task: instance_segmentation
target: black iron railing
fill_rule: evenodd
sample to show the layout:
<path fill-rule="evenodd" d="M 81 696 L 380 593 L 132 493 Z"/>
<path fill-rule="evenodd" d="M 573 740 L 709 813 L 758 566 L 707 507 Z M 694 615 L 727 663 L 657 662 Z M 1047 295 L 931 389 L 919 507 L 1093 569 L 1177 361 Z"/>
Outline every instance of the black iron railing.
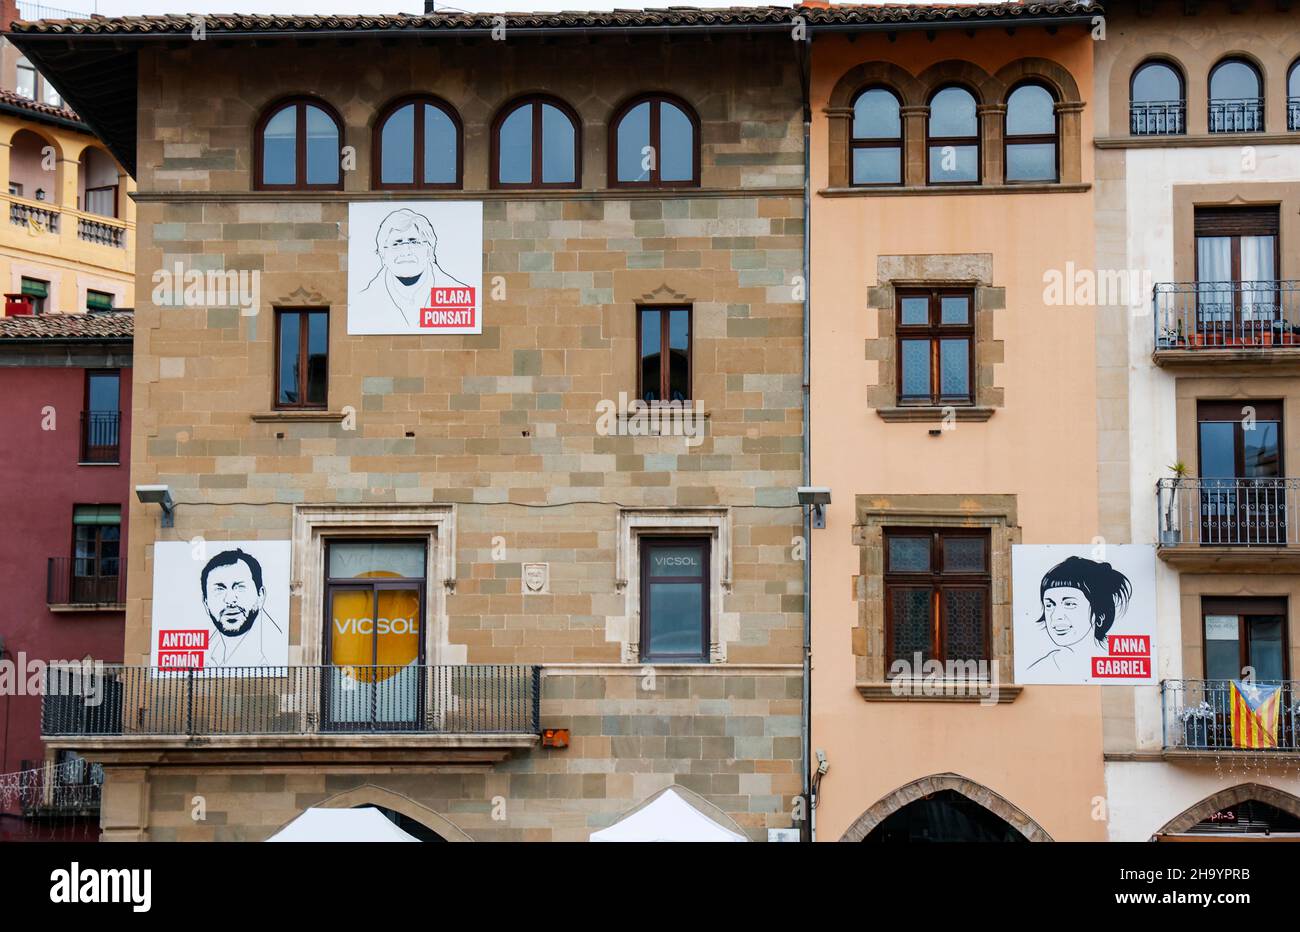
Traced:
<path fill-rule="evenodd" d="M 302 666 L 224 667 L 183 670 L 154 667 L 105 665 L 100 672 L 55 680 L 50 673 L 42 713 L 42 729 L 45 736 L 208 736 L 333 734 L 393 732 L 458 735 L 538 735 L 541 667 L 521 665 L 408 665 L 397 666 Z"/>
<path fill-rule="evenodd" d="M 1163 746 L 1167 750 L 1226 752 L 1300 752 L 1300 696 L 1296 681 L 1262 680 L 1253 682 L 1266 694 L 1274 687 L 1281 687 L 1275 715 L 1262 715 L 1264 729 L 1255 728 L 1253 741 L 1241 721 L 1235 730 L 1233 726 L 1231 680 L 1166 680 L 1161 683 L 1162 717 L 1164 728 Z M 1273 728 L 1270 739 L 1262 734 L 1270 724 Z"/>
<path fill-rule="evenodd" d="M 1158 283 L 1154 288 L 1155 346 L 1157 350 L 1292 347 L 1300 347 L 1300 282 L 1284 280 Z"/>
<path fill-rule="evenodd" d="M 1186 133 L 1185 104 L 1182 100 L 1130 102 L 1130 134 L 1135 135 L 1174 135 Z"/>
<path fill-rule="evenodd" d="M 83 411 L 81 415 L 81 430 L 80 463 L 120 463 L 120 428 L 121 416 L 119 411 Z"/>
<path fill-rule="evenodd" d="M 1157 482 L 1157 502 L 1160 545 L 1167 547 L 1185 546 L 1290 547 L 1300 546 L 1300 479 L 1204 478 L 1164 478 Z"/>
<path fill-rule="evenodd" d="M 50 557 L 47 561 L 47 606 L 124 606 L 127 579 L 124 563 L 117 559 L 110 561 L 117 572 L 110 575 L 101 574 L 103 566 L 92 560 L 66 557 Z"/>
<path fill-rule="evenodd" d="M 1208 130 L 1212 133 L 1263 132 L 1264 128 L 1264 99 L 1259 97 L 1233 99 L 1227 98 L 1211 99 L 1208 104 Z"/>

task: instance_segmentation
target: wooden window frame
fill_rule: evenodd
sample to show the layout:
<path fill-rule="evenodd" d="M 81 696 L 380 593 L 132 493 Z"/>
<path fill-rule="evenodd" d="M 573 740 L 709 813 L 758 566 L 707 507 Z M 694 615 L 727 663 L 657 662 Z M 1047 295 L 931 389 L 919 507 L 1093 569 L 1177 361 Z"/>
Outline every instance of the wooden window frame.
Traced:
<path fill-rule="evenodd" d="M 1243 624 L 1245 619 L 1251 617 L 1281 617 L 1283 681 L 1291 679 L 1289 602 L 1286 596 L 1234 597 L 1202 596 L 1201 602 L 1202 677 L 1210 681 L 1208 666 L 1208 648 L 1205 635 L 1205 618 L 1210 615 L 1233 615 L 1237 616 L 1238 671 L 1249 665 L 1250 653 L 1249 625 Z"/>
<path fill-rule="evenodd" d="M 1233 439 L 1234 451 L 1234 478 L 1245 479 L 1244 446 L 1242 434 L 1242 407 L 1249 405 L 1256 409 L 1256 419 L 1278 423 L 1278 477 L 1286 477 L 1285 462 L 1286 438 L 1284 414 L 1285 408 L 1283 401 L 1271 399 L 1242 399 L 1238 400 L 1198 400 L 1196 406 L 1196 435 L 1197 471 L 1203 474 L 1203 457 L 1201 424 L 1206 423 L 1232 423 L 1234 427 Z"/>
<path fill-rule="evenodd" d="M 111 190 L 113 193 L 113 212 L 110 216 L 115 219 L 120 219 L 120 203 L 119 199 L 120 187 L 117 183 L 113 185 L 104 185 L 86 188 L 83 197 L 84 201 L 81 208 L 86 213 L 96 216 L 107 216 L 95 213 L 89 210 L 89 202 L 91 193 L 100 191 Z"/>
<path fill-rule="evenodd" d="M 946 589 L 979 589 L 984 592 L 983 617 L 984 656 L 977 658 L 961 658 L 960 662 L 982 660 L 990 664 L 995 662 L 992 639 L 992 536 L 990 528 L 940 528 L 925 526 L 885 526 L 882 537 L 882 576 L 884 596 L 885 677 L 896 660 L 914 661 L 912 657 L 901 658 L 894 655 L 893 593 L 898 589 L 930 588 L 931 632 L 929 658 L 943 663 L 948 660 L 946 648 L 947 636 L 943 613 L 942 593 Z M 943 568 L 943 540 L 955 538 L 977 538 L 984 541 L 985 568 L 983 572 L 946 572 Z M 920 538 L 929 537 L 930 551 L 929 569 L 925 571 L 909 571 L 895 570 L 890 566 L 890 541 L 899 538 Z M 922 671 L 913 671 L 912 675 L 918 676 Z"/>
<path fill-rule="evenodd" d="M 1274 275 L 1280 277 L 1281 264 L 1280 233 L 1280 205 L 1268 205 L 1237 207 L 1223 207 L 1216 205 L 1205 205 L 1194 208 L 1193 225 L 1193 265 L 1195 281 L 1200 284 L 1198 239 L 1202 237 L 1226 237 L 1231 239 L 1231 282 L 1241 283 L 1241 236 L 1272 236 L 1274 241 Z M 1247 232 L 1250 225 L 1246 218 L 1261 218 L 1256 232 Z M 1237 303 L 1240 304 L 1240 292 L 1237 292 Z"/>
<path fill-rule="evenodd" d="M 687 397 L 682 403 L 694 401 L 694 367 L 693 362 L 694 324 L 693 305 L 664 304 L 637 305 L 636 343 L 637 399 L 644 400 L 643 329 L 646 312 L 660 312 L 660 400 L 650 403 L 656 406 L 670 402 L 671 366 L 666 364 L 671 314 L 666 312 L 683 311 L 687 312 Z"/>
<path fill-rule="evenodd" d="M 645 662 L 676 663 L 710 663 L 711 604 L 711 557 L 712 541 L 710 537 L 699 535 L 675 536 L 655 536 L 641 536 L 638 540 L 640 568 L 640 661 Z M 699 576 L 655 576 L 654 583 L 698 583 L 701 591 L 701 651 L 697 654 L 652 654 L 649 648 L 652 625 L 650 593 L 651 581 L 649 569 L 649 559 L 654 550 L 668 547 L 683 547 L 698 548 L 702 555 L 702 567 Z"/>
<path fill-rule="evenodd" d="M 328 410 L 330 338 L 330 315 L 328 307 L 278 307 L 273 310 L 275 323 L 272 392 L 272 410 Z M 280 402 L 281 390 L 281 348 L 282 322 L 284 314 L 299 314 L 299 350 L 298 359 L 301 401 L 296 403 L 284 403 Z M 308 330 L 306 317 L 310 314 L 322 314 L 325 318 L 325 372 L 322 378 L 325 383 L 325 402 L 311 403 L 304 401 L 309 394 L 307 382 L 308 366 L 308 341 L 304 339 L 304 333 Z"/>
<path fill-rule="evenodd" d="M 464 133 L 462 120 L 454 107 L 442 98 L 427 94 L 410 94 L 392 100 L 380 110 L 372 129 L 372 161 L 371 184 L 373 190 L 457 190 L 463 188 Z M 425 135 L 424 131 L 425 105 L 432 106 L 444 113 L 453 124 L 456 150 L 455 180 L 451 182 L 427 182 L 424 178 L 425 162 L 424 157 Z M 382 178 L 383 158 L 383 132 L 387 122 L 396 112 L 408 105 L 414 105 L 413 122 L 414 145 L 412 171 L 413 182 L 408 183 L 384 182 Z"/>
<path fill-rule="evenodd" d="M 328 102 L 312 96 L 297 95 L 278 99 L 265 106 L 254 127 L 253 164 L 254 191 L 342 191 L 344 187 L 344 173 L 340 164 L 337 182 L 314 184 L 307 183 L 306 107 L 310 105 L 319 108 L 334 122 L 339 152 L 344 145 L 344 124 L 338 112 Z M 283 110 L 289 107 L 295 107 L 295 182 L 288 184 L 272 184 L 264 181 L 264 135 L 267 124 Z"/>
<path fill-rule="evenodd" d="M 983 137 L 979 109 L 981 102 L 979 94 L 972 88 L 960 83 L 950 83 L 935 89 L 930 95 L 927 102 L 925 156 L 926 184 L 937 186 L 970 185 L 983 185 Z M 976 132 L 974 136 L 942 137 L 932 136 L 930 131 L 933 118 L 933 102 L 940 93 L 953 87 L 965 91 L 974 101 L 976 109 Z M 971 146 L 975 146 L 977 171 L 975 180 L 935 181 L 931 175 L 931 155 L 932 148 L 950 146 L 957 148 Z"/>
<path fill-rule="evenodd" d="M 976 313 L 974 289 L 946 287 L 933 288 L 913 287 L 898 287 L 895 293 L 895 320 L 896 394 L 898 406 L 936 407 L 945 406 L 971 406 L 975 404 L 977 375 L 975 367 L 976 354 L 975 317 Z M 968 343 L 968 394 L 960 398 L 941 395 L 940 342 L 947 338 L 965 338 Z M 923 338 L 930 341 L 930 395 L 925 398 L 904 395 L 903 369 L 904 365 L 903 341 Z M 968 324 L 960 325 L 940 323 L 943 297 L 962 297 L 967 300 L 969 309 Z M 928 300 L 928 321 L 926 325 L 904 325 L 902 308 L 904 299 L 925 296 Z"/>
<path fill-rule="evenodd" d="M 1042 80 L 1030 79 L 1020 82 L 1010 88 L 1006 96 L 1006 109 L 1003 115 L 1003 160 L 1005 183 L 1010 185 L 1059 184 L 1061 177 L 1060 115 L 1056 108 L 1060 101 L 1060 97 L 1053 88 Z M 1015 93 L 1025 87 L 1037 87 L 1047 92 L 1053 101 L 1053 130 L 1051 134 L 1025 134 L 1011 135 L 1009 128 L 1011 109 L 1011 98 Z M 1053 145 L 1054 163 L 1054 175 L 1049 179 L 1010 179 L 1010 151 L 1012 146 L 1023 145 L 1043 145 L 1048 144 Z"/>
<path fill-rule="evenodd" d="M 90 386 L 93 378 L 99 376 L 107 376 L 111 375 L 117 377 L 118 391 L 118 400 L 117 405 L 113 410 L 120 414 L 121 400 L 121 368 L 106 367 L 108 368 L 100 368 L 86 369 L 83 388 L 83 411 L 92 411 Z"/>
<path fill-rule="evenodd" d="M 89 524 L 73 524 L 72 558 L 72 577 L 78 579 L 115 579 L 120 577 L 121 569 L 121 525 Z M 116 527 L 118 531 L 118 557 L 106 558 L 103 554 L 103 546 L 105 542 L 102 537 L 101 530 L 106 527 Z M 78 529 L 83 527 L 90 528 L 94 531 L 91 541 L 94 545 L 94 556 L 80 557 L 77 552 L 78 538 Z M 103 572 L 104 559 L 115 559 L 118 563 L 118 572 L 110 574 Z M 89 560 L 93 565 L 94 572 L 86 574 L 79 573 L 77 563 Z"/>
<path fill-rule="evenodd" d="M 44 314 L 47 310 L 47 303 L 50 297 L 51 281 L 38 279 L 28 276 L 21 276 L 19 283 L 19 293 L 26 297 L 34 315 Z M 45 290 L 45 295 L 38 295 L 24 291 L 24 282 L 31 282 L 43 285 Z"/>
<path fill-rule="evenodd" d="M 641 93 L 627 100 L 616 109 L 609 123 L 608 135 L 607 186 L 613 188 L 691 188 L 700 186 L 701 168 L 700 162 L 701 136 L 700 120 L 694 108 L 680 97 L 664 92 Z M 629 112 L 642 103 L 650 103 L 648 144 L 656 155 L 649 179 L 642 181 L 623 181 L 618 178 L 618 133 L 622 122 Z M 687 116 L 692 126 L 692 177 L 686 180 L 664 181 L 661 177 L 661 106 L 664 102 L 674 106 Z"/>
<path fill-rule="evenodd" d="M 882 84 L 874 84 L 863 87 L 855 93 L 850 102 L 849 132 L 848 177 L 850 187 L 898 187 L 906 184 L 906 121 L 901 113 L 903 105 L 901 97 L 892 87 Z M 857 101 L 865 94 L 875 90 L 885 91 L 895 99 L 899 109 L 899 134 L 895 137 L 857 137 L 853 135 Z M 855 175 L 855 151 L 869 148 L 897 148 L 899 153 L 898 166 L 898 182 L 857 182 Z"/>
<path fill-rule="evenodd" d="M 577 113 L 569 104 L 559 98 L 543 94 L 533 94 L 514 98 L 499 109 L 493 120 L 490 133 L 489 172 L 490 187 L 494 189 L 577 189 L 582 187 L 582 125 Z M 574 180 L 570 182 L 542 182 L 543 155 L 542 104 L 548 104 L 557 108 L 569 118 L 574 130 Z M 505 120 L 521 107 L 532 105 L 532 160 L 530 180 L 526 182 L 501 182 L 500 177 L 500 131 Z"/>

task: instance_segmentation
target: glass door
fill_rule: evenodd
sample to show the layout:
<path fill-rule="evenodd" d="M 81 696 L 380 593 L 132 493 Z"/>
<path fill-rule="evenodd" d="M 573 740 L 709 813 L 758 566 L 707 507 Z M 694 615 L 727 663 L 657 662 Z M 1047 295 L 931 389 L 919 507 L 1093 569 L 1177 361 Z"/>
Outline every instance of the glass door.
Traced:
<path fill-rule="evenodd" d="M 423 637 L 426 549 L 423 541 L 330 542 L 328 549 L 326 668 L 323 679 L 325 727 L 330 730 L 420 730 L 424 725 Z"/>
<path fill-rule="evenodd" d="M 1202 545 L 1283 545 L 1287 542 L 1285 484 L 1283 479 L 1281 402 L 1236 401 L 1198 403 L 1198 437 L 1201 484 L 1200 511 Z"/>

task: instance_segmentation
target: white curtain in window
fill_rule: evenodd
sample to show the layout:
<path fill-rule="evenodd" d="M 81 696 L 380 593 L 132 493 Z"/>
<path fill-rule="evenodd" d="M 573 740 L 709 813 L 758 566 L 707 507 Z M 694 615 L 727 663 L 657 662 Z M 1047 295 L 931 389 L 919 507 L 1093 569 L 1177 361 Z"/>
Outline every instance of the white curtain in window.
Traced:
<path fill-rule="evenodd" d="M 1201 236 L 1196 239 L 1197 257 L 1197 299 L 1198 317 L 1201 323 L 1231 321 L 1233 302 L 1231 279 L 1231 237 Z"/>
<path fill-rule="evenodd" d="M 1260 236 L 1244 236 L 1240 238 L 1242 294 L 1242 314 L 1244 319 L 1271 319 L 1277 315 L 1273 281 L 1276 277 L 1274 266 L 1275 244 L 1273 235 Z"/>

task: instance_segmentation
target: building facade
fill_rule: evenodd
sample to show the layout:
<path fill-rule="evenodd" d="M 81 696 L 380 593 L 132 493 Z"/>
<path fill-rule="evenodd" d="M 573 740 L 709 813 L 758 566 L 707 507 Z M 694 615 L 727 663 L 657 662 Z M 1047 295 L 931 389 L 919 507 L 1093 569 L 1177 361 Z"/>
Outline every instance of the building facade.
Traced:
<path fill-rule="evenodd" d="M 138 177 L 138 292 L 132 482 L 169 487 L 175 525 L 163 528 L 158 504 L 132 503 L 122 695 L 97 724 L 55 725 L 51 745 L 78 748 L 105 763 L 104 838 L 261 840 L 311 805 L 377 805 L 446 839 L 580 840 L 672 785 L 725 825 L 756 839 L 793 824 L 802 768 L 803 565 L 794 556 L 804 519 L 796 499 L 802 464 L 802 106 L 788 11 L 666 36 L 658 28 L 688 15 L 433 18 L 428 29 L 384 19 L 282 21 L 258 17 L 208 18 L 203 42 L 172 20 L 150 20 L 151 42 L 117 20 L 30 26 L 23 50 L 57 80 L 103 54 L 100 78 L 135 80 L 129 103 L 68 79 L 67 93 Z M 288 549 L 282 574 L 260 557 L 263 622 L 286 592 L 285 646 L 270 675 L 222 676 L 211 653 L 205 673 L 162 670 L 160 632 L 212 603 L 207 561 L 232 543 L 248 554 Z M 413 212 L 435 227 L 438 271 L 462 286 L 474 273 L 453 265 L 458 237 L 482 265 L 480 334 L 357 334 L 368 325 L 348 293 L 377 279 L 349 263 L 349 240 L 366 239 L 357 264 L 432 242 Z M 175 269 L 255 273 L 257 301 L 174 305 L 155 275 Z M 163 605 L 169 579 L 189 573 L 195 580 Z M 387 219 L 362 233 L 364 207 Z M 412 276 L 379 279 L 395 295 Z M 215 101 L 200 120 L 195 100 Z"/>
<path fill-rule="evenodd" d="M 128 311 L 60 315 L 16 316 L 0 320 L 0 389 L 11 402 L 3 412 L 6 442 L 0 457 L 0 480 L 7 491 L 4 510 L 16 531 L 0 540 L 0 589 L 6 596 L 0 623 L 0 663 L 5 663 L 0 768 L 0 838 L 7 840 L 59 837 L 94 838 L 98 814 L 97 778 L 72 748 L 48 753 L 42 742 L 41 697 L 29 677 L 42 675 L 37 665 L 56 660 L 122 662 L 126 579 L 124 518 L 127 512 L 128 468 L 125 440 L 130 434 L 132 314 Z"/>
<path fill-rule="evenodd" d="M 0 34 L 0 174 L 7 178 L 4 193 L 9 221 L 0 231 L 0 283 L 6 295 L 4 313 L 65 313 L 133 307 L 134 295 L 134 205 L 129 196 L 135 183 L 47 79 L 7 39 Z M 0 4 L 0 33 L 22 16 L 14 0 Z"/>
<path fill-rule="evenodd" d="M 1108 13 L 1107 40 L 1096 45 L 1097 265 L 1144 276 L 1142 301 L 1098 309 L 1101 534 L 1111 540 L 1156 544 L 1161 687 L 1113 688 L 1103 693 L 1109 837 L 1115 840 L 1185 837 L 1207 831 L 1294 832 L 1300 784 L 1294 772 L 1297 708 L 1292 679 L 1297 656 L 1298 570 L 1294 480 L 1288 471 L 1296 453 L 1297 293 L 1300 196 L 1300 79 L 1295 12 L 1269 3 L 1188 5 L 1159 3 L 1117 6 Z M 1232 726 L 1232 683 L 1253 677 L 1266 694 L 1278 686 L 1275 745 L 1243 750 Z"/>
<path fill-rule="evenodd" d="M 925 837 L 1015 840 L 1100 840 L 1106 833 L 1094 810 L 1104 791 L 1098 687 L 1019 684 L 1012 661 L 1012 546 L 1090 542 L 1098 535 L 1093 308 L 1063 305 L 1044 289 L 1048 274 L 1092 262 L 1092 8 L 1066 4 L 1036 11 L 1032 23 L 955 22 L 946 28 L 814 37 L 811 228 L 812 478 L 833 492 L 824 530 L 813 531 L 813 743 L 830 765 L 817 792 L 817 839 L 891 841 Z"/>

